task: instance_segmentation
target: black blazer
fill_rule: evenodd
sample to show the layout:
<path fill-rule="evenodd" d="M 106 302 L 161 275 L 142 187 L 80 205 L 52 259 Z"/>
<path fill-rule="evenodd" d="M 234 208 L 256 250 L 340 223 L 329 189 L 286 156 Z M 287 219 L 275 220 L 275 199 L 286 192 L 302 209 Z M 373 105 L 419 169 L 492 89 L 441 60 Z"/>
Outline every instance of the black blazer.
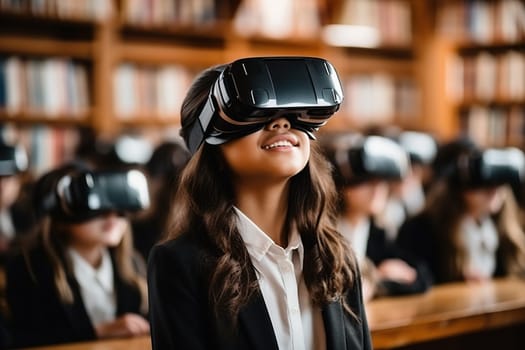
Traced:
<path fill-rule="evenodd" d="M 97 338 L 95 332 L 83 303 L 78 282 L 72 274 L 68 274 L 67 279 L 74 296 L 74 304 L 62 304 L 54 285 L 52 268 L 47 256 L 40 245 L 31 250 L 27 256 L 21 253 L 9 258 L 6 268 L 6 290 L 8 306 L 10 313 L 9 324 L 12 340 L 12 347 L 22 347 L 93 340 Z M 126 313 L 140 313 L 141 297 L 139 290 L 125 283 L 115 268 L 114 273 L 117 307 L 117 316 Z"/>
<path fill-rule="evenodd" d="M 411 257 L 409 253 L 405 253 L 396 243 L 389 240 L 385 230 L 381 228 L 372 220 L 370 225 L 369 236 L 366 251 L 366 256 L 377 266 L 387 259 L 400 259 L 404 261 L 416 270 L 417 275 L 415 281 L 411 283 L 401 283 L 390 280 L 384 280 L 380 281 L 380 289 L 383 294 L 390 295 L 404 295 L 424 292 L 430 288 L 433 282 L 430 270 L 424 261 Z"/>
<path fill-rule="evenodd" d="M 206 246 L 190 236 L 182 236 L 178 238 L 154 247 L 150 255 L 148 274 L 150 314 L 152 345 L 154 350 L 183 349 L 194 350 L 217 349 L 278 350 L 276 339 L 264 300 L 260 292 L 245 306 L 241 310 L 238 317 L 237 333 L 233 336 L 221 330 L 222 321 L 214 317 L 208 302 L 208 281 L 209 269 L 205 267 L 207 252 Z M 322 313 L 324 321 L 328 350 L 371 349 L 371 342 L 358 278 L 354 288 L 347 298 L 349 305 L 357 316 L 357 320 L 345 313 L 340 302 L 335 301 L 323 308 Z"/>

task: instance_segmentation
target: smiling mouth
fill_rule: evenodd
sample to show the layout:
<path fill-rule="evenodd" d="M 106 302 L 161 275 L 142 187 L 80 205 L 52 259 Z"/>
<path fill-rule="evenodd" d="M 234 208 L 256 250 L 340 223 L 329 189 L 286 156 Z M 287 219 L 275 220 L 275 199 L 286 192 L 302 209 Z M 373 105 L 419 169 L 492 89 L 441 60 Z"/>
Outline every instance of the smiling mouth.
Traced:
<path fill-rule="evenodd" d="M 291 143 L 292 142 L 285 140 L 281 140 L 283 141 L 278 141 L 268 145 L 264 145 L 263 148 L 263 149 L 268 150 L 278 148 L 290 147 L 294 147 L 297 146 Z"/>

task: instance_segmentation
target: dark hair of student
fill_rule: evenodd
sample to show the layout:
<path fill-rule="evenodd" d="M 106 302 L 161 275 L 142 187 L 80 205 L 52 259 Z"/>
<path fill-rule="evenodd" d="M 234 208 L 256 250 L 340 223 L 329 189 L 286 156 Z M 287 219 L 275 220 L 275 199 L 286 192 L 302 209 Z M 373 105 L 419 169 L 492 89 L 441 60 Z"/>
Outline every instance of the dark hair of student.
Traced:
<path fill-rule="evenodd" d="M 192 157 L 182 173 L 172 212 L 171 225 L 166 238 L 172 238 L 185 233 L 194 233 L 198 239 L 209 245 L 216 254 L 207 258 L 210 268 L 210 279 L 209 298 L 210 304 L 216 314 L 225 314 L 234 325 L 240 308 L 247 303 L 258 287 L 258 282 L 253 269 L 245 267 L 251 266 L 250 257 L 237 228 L 236 214 L 233 208 L 234 198 L 232 175 L 222 155 L 219 147 L 203 144 Z M 298 174 L 293 177 L 290 184 L 287 229 L 294 225 L 301 235 L 305 250 L 304 267 L 305 282 L 316 305 L 322 305 L 341 297 L 354 286 L 357 268 L 355 259 L 335 227 L 335 214 L 336 192 L 331 178 L 329 165 L 313 143 L 309 164 Z M 198 115 L 212 85 L 220 73 L 222 67 L 213 67 L 201 73 L 194 82 L 182 104 L 181 115 L 182 128 L 181 135 L 187 139 L 187 129 Z M 352 310 L 345 304 L 347 311 L 354 316 Z"/>

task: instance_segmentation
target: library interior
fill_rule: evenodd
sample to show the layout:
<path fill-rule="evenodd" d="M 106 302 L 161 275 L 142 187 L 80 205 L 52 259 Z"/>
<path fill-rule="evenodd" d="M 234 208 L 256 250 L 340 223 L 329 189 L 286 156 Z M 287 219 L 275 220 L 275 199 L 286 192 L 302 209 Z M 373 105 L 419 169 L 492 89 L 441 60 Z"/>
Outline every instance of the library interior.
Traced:
<path fill-rule="evenodd" d="M 334 147 L 351 144 L 366 150 L 364 139 L 378 135 L 404 147 L 401 136 L 422 136 L 406 154 L 415 165 L 411 152 L 422 152 L 431 140 L 431 161 L 419 160 L 431 170 L 442 149 L 451 144 L 481 153 L 481 176 L 507 177 L 506 171 L 517 171 L 519 184 L 505 185 L 515 203 L 515 222 L 522 237 L 496 233 L 495 240 L 487 240 L 481 245 L 510 248 L 516 258 L 516 266 L 492 272 L 482 281 L 434 276 L 429 284 L 410 292 L 384 283 L 364 302 L 374 349 L 492 349 L 498 347 L 523 350 L 525 343 L 525 120 L 525 0 L 54 0 L 0 0 L 0 145 L 0 190 L 0 321 L 6 349 L 18 340 L 11 332 L 11 318 L 23 324 L 22 315 L 14 315 L 9 304 L 10 296 L 22 291 L 9 291 L 10 277 L 5 273 L 10 249 L 20 249 L 43 221 L 31 206 L 44 174 L 79 160 L 105 168 L 118 165 L 127 174 L 137 167 L 146 173 L 153 210 L 161 211 L 153 223 L 150 210 L 133 214 L 131 226 L 138 256 L 137 273 L 145 278 L 149 251 L 161 238 L 169 212 L 170 186 L 176 186 L 170 171 L 180 173 L 189 158 L 181 134 L 181 105 L 194 78 L 204 69 L 248 57 L 320 57 L 331 63 L 337 72 L 345 95 L 337 111 L 318 132 L 318 140 Z M 385 240 L 399 249 L 424 254 L 407 226 L 400 222 L 427 210 L 429 202 L 419 203 L 418 213 L 403 212 L 401 219 L 393 202 L 386 198 L 384 210 L 365 214 L 384 226 Z M 74 340 L 65 344 L 26 343 L 44 349 L 83 350 L 152 349 L 149 334 L 134 336 L 109 336 L 102 339 Z M 13 200 L 6 206 L 6 178 L 19 180 Z M 20 237 L 15 217 L 4 225 L 4 215 L 15 208 L 22 221 Z M 17 174 L 6 174 L 10 156 L 16 157 Z M 101 172 L 99 185 L 121 189 Z M 487 258 L 481 265 L 485 268 L 511 257 Z M 374 284 L 382 270 L 372 257 Z M 484 166 L 505 169 L 495 175 L 484 173 Z M 388 180 L 390 194 L 400 188 Z M 425 179 L 425 196 L 430 192 L 430 180 Z M 496 151 L 496 159 L 490 159 L 487 150 Z M 495 218 L 491 232 L 501 228 Z M 453 227 L 436 219 L 440 228 Z M 460 206 L 449 205 L 442 214 Z M 160 233 L 145 236 L 153 228 Z M 461 250 L 451 243 L 450 251 Z"/>

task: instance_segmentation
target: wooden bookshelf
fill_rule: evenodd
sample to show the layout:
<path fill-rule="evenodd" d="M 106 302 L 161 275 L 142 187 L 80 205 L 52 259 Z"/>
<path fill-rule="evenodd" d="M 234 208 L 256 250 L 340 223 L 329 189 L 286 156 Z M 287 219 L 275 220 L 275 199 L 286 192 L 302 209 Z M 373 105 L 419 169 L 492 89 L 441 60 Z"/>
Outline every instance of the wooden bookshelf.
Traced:
<path fill-rule="evenodd" d="M 418 28 L 432 16 L 428 5 L 416 0 L 377 0 L 358 3 L 368 14 L 369 25 L 376 25 L 380 40 L 374 47 L 340 47 L 323 41 L 321 30 L 327 24 L 358 24 L 359 19 L 338 16 L 343 8 L 354 8 L 356 0 L 318 0 L 289 2 L 298 12 L 315 5 L 317 13 L 311 16 L 318 27 L 308 29 L 305 35 L 297 29 L 304 25 L 298 21 L 286 36 L 278 36 L 252 27 L 249 34 L 236 24 L 238 14 L 243 2 L 239 0 L 201 2 L 209 7 L 200 16 L 197 8 L 187 20 L 175 21 L 176 15 L 168 16 L 152 8 L 129 8 L 139 1 L 114 0 L 104 13 L 69 16 L 55 9 L 49 13 L 31 11 L 28 4 L 14 10 L 0 6 L 0 57 L 43 58 L 68 58 L 88 66 L 90 110 L 79 120 L 61 114 L 54 116 L 50 124 L 63 120 L 67 124 L 92 127 L 98 134 L 109 137 L 130 129 L 148 126 L 162 128 L 171 123 L 178 123 L 178 115 L 160 117 L 152 111 L 137 110 L 132 116 L 117 116 L 115 104 L 118 99 L 114 86 L 115 74 L 122 65 L 130 64 L 140 69 L 159 69 L 173 65 L 183 67 L 194 74 L 208 66 L 224 63 L 244 56 L 299 55 L 325 57 L 335 65 L 345 84 L 354 84 L 358 79 L 380 82 L 377 89 L 370 94 L 395 94 L 382 99 L 388 105 L 377 119 L 369 122 L 367 115 L 357 115 L 354 110 L 342 108 L 337 117 L 330 121 L 329 128 L 358 129 L 377 123 L 392 123 L 406 127 L 431 130 L 435 126 L 425 118 L 427 113 L 425 79 L 420 62 L 425 33 Z M 12 117 L 0 118 L 25 125 L 32 120 L 47 123 L 48 117 L 22 112 Z M 282 9 L 286 2 L 276 1 L 260 1 L 260 6 L 274 6 Z M 399 109 L 399 98 L 405 99 L 401 104 L 412 106 L 410 111 Z M 155 6 L 161 1 L 144 1 L 143 5 Z M 90 0 L 78 0 L 81 5 L 89 6 Z M 18 24 L 23 22 L 24 31 Z M 170 1 L 178 6 L 179 1 Z M 373 103 L 355 100 L 360 103 Z"/>
<path fill-rule="evenodd" d="M 435 86 L 439 93 L 434 98 L 436 104 L 441 103 L 441 117 L 453 126 L 446 132 L 451 136 L 464 135 L 472 137 L 479 145 L 486 147 L 515 146 L 525 148 L 525 4 L 518 0 L 500 0 L 491 2 L 476 0 L 466 1 L 448 0 L 440 2 L 436 10 L 436 38 L 433 47 L 434 51 L 440 58 L 444 74 L 433 78 L 434 81 L 443 82 Z"/>

